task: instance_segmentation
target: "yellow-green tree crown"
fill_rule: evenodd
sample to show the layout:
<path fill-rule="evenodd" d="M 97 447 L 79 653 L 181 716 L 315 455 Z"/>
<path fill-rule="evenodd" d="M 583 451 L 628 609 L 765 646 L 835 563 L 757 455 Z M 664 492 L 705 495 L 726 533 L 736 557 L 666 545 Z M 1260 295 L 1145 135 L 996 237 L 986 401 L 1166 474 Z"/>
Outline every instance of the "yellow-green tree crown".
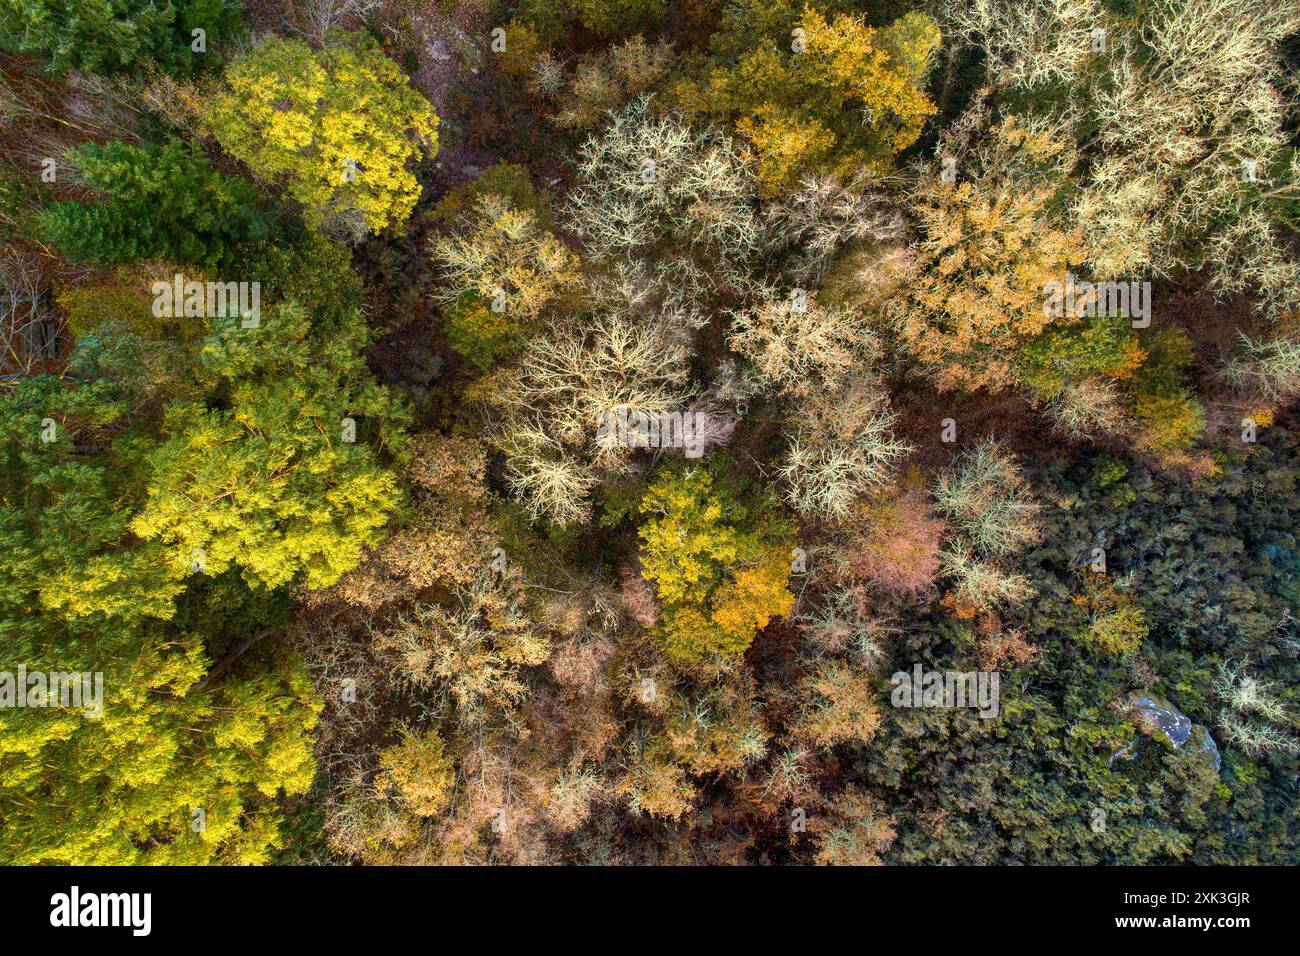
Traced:
<path fill-rule="evenodd" d="M 283 182 L 288 194 L 303 205 L 305 219 L 312 225 L 341 222 L 373 232 L 401 226 L 409 216 L 422 190 L 408 165 L 426 148 L 430 156 L 436 153 L 438 118 L 423 95 L 410 88 L 400 68 L 367 35 L 334 32 L 328 36 L 324 48 L 317 51 L 299 41 L 270 36 L 230 65 L 225 73 L 230 92 L 218 99 L 211 114 L 211 127 L 222 147 L 261 176 Z"/>

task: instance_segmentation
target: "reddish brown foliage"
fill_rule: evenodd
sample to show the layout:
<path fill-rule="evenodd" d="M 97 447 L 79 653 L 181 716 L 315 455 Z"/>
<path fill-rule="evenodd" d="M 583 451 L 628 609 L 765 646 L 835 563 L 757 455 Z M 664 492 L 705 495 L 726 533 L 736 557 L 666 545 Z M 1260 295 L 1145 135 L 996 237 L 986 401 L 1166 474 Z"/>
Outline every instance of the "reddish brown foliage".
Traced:
<path fill-rule="evenodd" d="M 928 494 L 918 474 L 908 476 L 894 497 L 865 505 L 859 510 L 860 522 L 846 541 L 846 559 L 855 574 L 881 590 L 903 595 L 920 594 L 929 588 L 939 567 L 938 551 L 945 523 L 933 513 Z"/>

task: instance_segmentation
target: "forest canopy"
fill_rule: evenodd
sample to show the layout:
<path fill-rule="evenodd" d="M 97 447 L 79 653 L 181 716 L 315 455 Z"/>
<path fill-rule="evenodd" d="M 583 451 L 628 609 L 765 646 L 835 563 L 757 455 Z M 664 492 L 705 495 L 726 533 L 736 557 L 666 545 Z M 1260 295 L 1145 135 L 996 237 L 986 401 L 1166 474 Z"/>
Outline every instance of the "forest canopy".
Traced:
<path fill-rule="evenodd" d="M 387 0 L 0 0 L 0 864 L 1294 864 L 1300 861 L 1300 419 L 1300 0 L 454 0 L 426 5 Z"/>

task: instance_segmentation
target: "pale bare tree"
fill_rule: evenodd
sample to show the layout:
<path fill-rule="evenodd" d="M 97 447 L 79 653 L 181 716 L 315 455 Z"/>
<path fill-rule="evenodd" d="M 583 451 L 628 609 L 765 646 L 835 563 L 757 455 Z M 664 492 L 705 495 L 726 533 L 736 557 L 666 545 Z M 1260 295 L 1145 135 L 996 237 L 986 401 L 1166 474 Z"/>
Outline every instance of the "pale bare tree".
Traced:
<path fill-rule="evenodd" d="M 1295 0 L 1152 0 L 1135 23 L 1112 18 L 1100 0 L 965 0 L 945 5 L 954 34 L 987 51 L 990 80 L 1023 96 L 1037 110 L 1068 121 L 1080 135 L 1081 189 L 1073 213 L 1086 234 L 1090 269 L 1102 279 L 1143 272 L 1163 275 L 1206 268 L 1214 289 L 1220 293 L 1257 292 L 1262 310 L 1273 316 L 1300 306 L 1300 271 L 1267 207 L 1270 200 L 1300 190 L 1300 166 L 1294 156 L 1284 162 L 1288 140 L 1281 45 L 1300 28 L 1300 3 Z"/>
<path fill-rule="evenodd" d="M 694 129 L 675 113 L 655 114 L 648 99 L 641 98 L 614 115 L 604 131 L 588 140 L 579 150 L 578 181 L 564 212 L 568 223 L 582 241 L 588 255 L 598 263 L 637 258 L 652 271 L 656 282 L 700 296 L 721 285 L 748 283 L 748 266 L 759 250 L 762 236 L 752 170 L 727 137 L 713 128 Z"/>
<path fill-rule="evenodd" d="M 809 394 L 835 387 L 849 372 L 869 370 L 880 355 L 879 339 L 860 314 L 850 310 L 821 307 L 813 293 L 794 288 L 785 297 L 771 289 L 757 304 L 734 314 L 728 346 L 745 358 L 764 379 L 783 393 L 791 395 Z"/>
<path fill-rule="evenodd" d="M 15 382 L 36 372 L 45 363 L 57 356 L 64 323 L 59 312 L 45 307 L 46 278 L 40 254 L 16 244 L 7 244 L 0 248 L 0 384 Z"/>
<path fill-rule="evenodd" d="M 898 416 L 890 409 L 887 394 L 877 383 L 865 378 L 835 390 L 809 396 L 795 403 L 792 436 L 778 473 L 786 486 L 786 499 L 795 510 L 807 516 L 844 519 L 851 514 L 853 505 L 865 495 L 885 489 L 899 461 L 913 449 L 910 445 L 891 434 Z"/>
<path fill-rule="evenodd" d="M 506 453 L 507 481 L 533 518 L 547 517 L 563 525 L 584 519 L 590 511 L 588 497 L 600 477 L 625 471 L 635 450 L 621 441 L 597 442 L 597 434 L 605 417 L 622 409 L 648 414 L 689 410 L 692 392 L 688 385 L 688 352 L 683 338 L 673 330 L 635 315 L 606 313 L 585 321 L 565 321 L 552 335 L 532 341 L 514 367 L 500 374 L 492 395 L 501 415 L 494 425 L 494 442 Z"/>

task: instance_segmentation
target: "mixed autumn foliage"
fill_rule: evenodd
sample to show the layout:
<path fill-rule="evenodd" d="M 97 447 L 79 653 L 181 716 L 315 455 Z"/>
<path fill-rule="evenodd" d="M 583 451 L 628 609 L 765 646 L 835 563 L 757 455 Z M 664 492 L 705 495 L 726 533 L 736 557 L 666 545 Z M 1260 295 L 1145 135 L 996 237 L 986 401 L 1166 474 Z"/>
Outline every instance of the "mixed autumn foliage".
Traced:
<path fill-rule="evenodd" d="M 1293 0 L 543 0 L 224 0 L 173 3 L 0 0 L 0 671 L 102 673 L 102 714 L 40 704 L 0 706 L 0 863 L 142 863 L 1297 863 L 1300 759 L 1300 422 L 1300 123 L 1300 3 Z M 999 675 L 996 716 L 965 707 L 897 706 L 890 675 L 920 669 Z M 200 296 L 157 307 L 174 282 L 257 285 L 256 309 L 214 310 Z M 677 422 L 679 442 L 609 438 L 607 423 L 625 412 Z M 1152 726 L 1141 699 L 1191 722 L 1193 746 Z"/>

